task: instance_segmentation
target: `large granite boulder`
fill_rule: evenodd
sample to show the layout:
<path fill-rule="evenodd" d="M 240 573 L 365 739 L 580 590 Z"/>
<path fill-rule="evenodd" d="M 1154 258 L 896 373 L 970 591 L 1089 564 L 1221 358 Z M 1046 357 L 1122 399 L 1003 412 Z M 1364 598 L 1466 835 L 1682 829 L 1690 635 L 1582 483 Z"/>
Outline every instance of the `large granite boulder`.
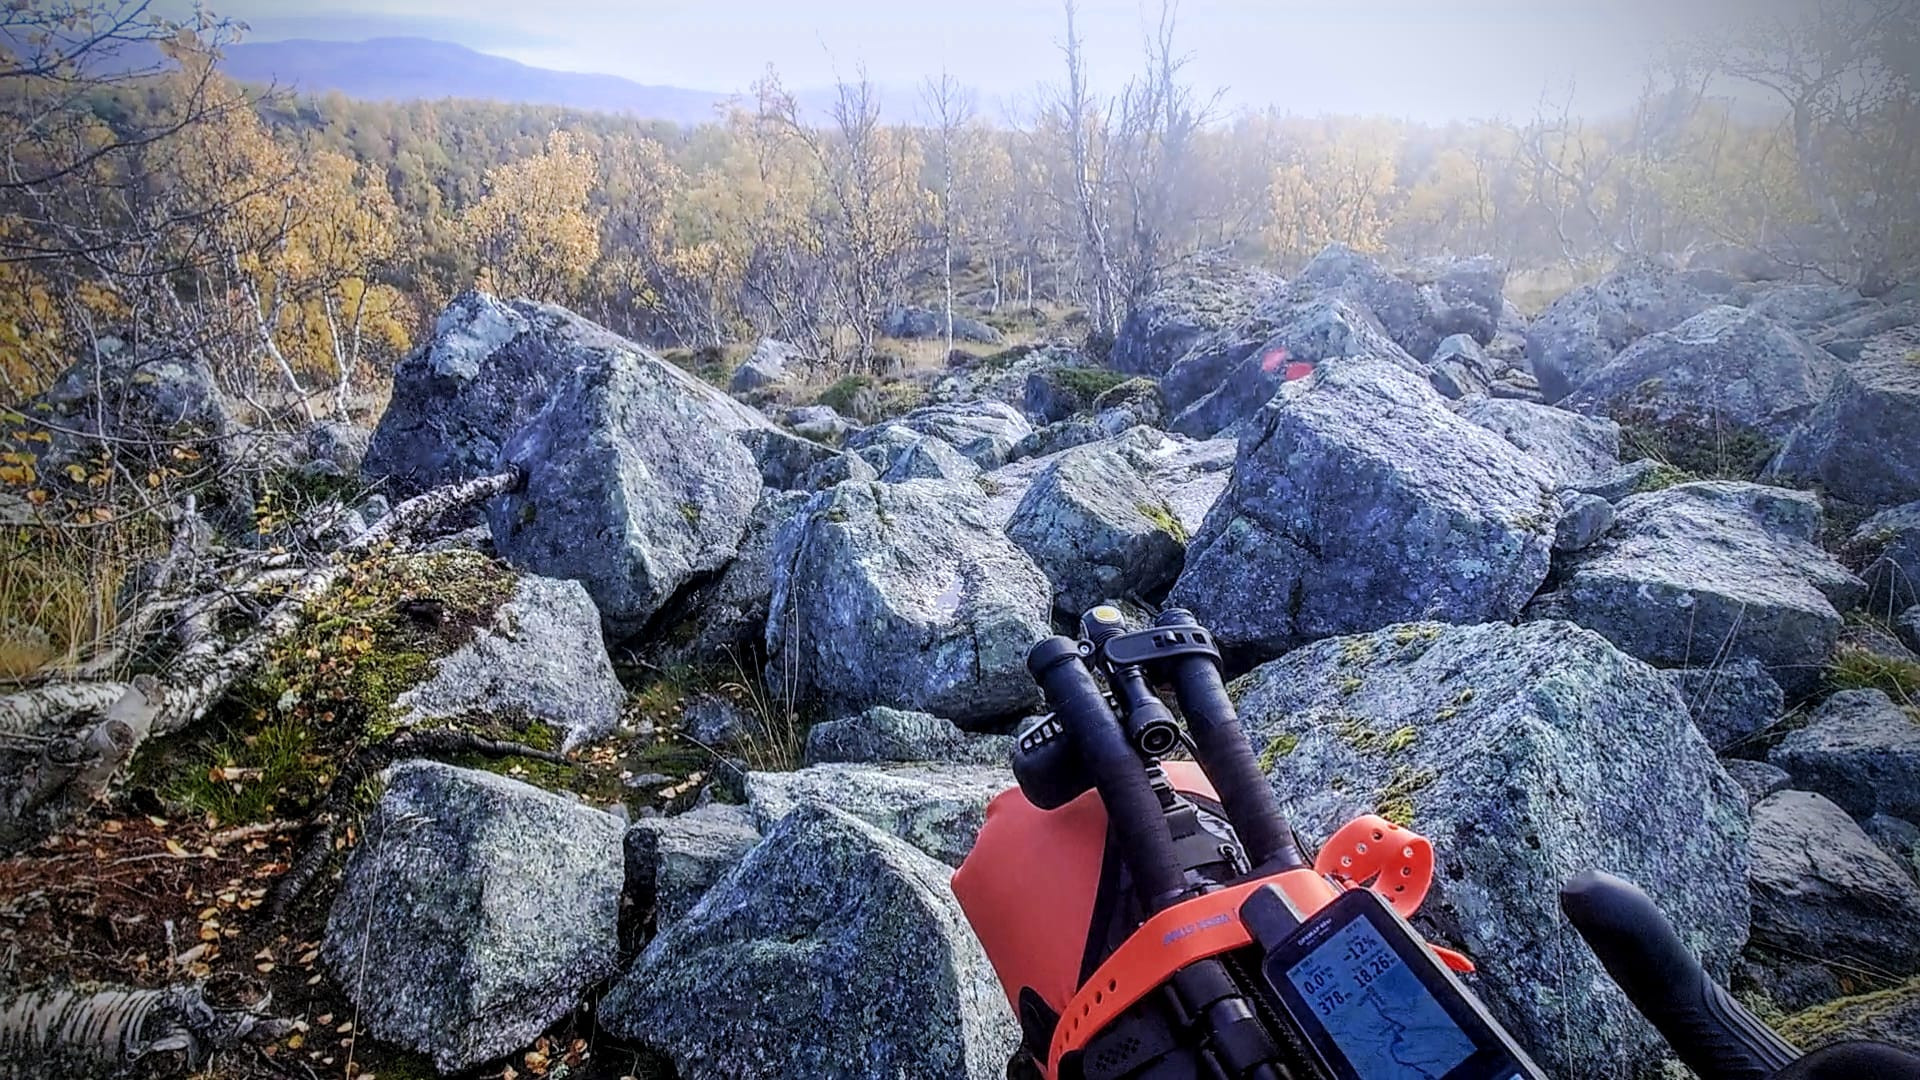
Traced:
<path fill-rule="evenodd" d="M 1007 462 L 1013 447 L 1034 430 L 1018 409 L 999 401 L 977 401 L 929 406 L 915 410 L 894 421 L 867 429 L 847 439 L 846 447 L 857 452 L 876 444 L 889 443 L 895 450 L 873 464 L 883 474 L 900 451 L 910 445 L 915 437 L 929 435 L 944 441 L 984 469 L 994 469 Z"/>
<path fill-rule="evenodd" d="M 1742 747 L 1760 733 L 1769 729 L 1785 714 L 1784 692 L 1762 664 L 1752 658 L 1731 659 L 1707 667 L 1672 669 L 1665 672 L 1686 703 L 1695 724 L 1717 752 L 1725 753 Z"/>
<path fill-rule="evenodd" d="M 1750 807 L 1776 792 L 1792 787 L 1791 777 L 1783 770 L 1765 762 L 1736 758 L 1726 758 L 1721 760 L 1723 769 L 1744 790 Z"/>
<path fill-rule="evenodd" d="M 870 466 L 878 476 L 889 472 L 897 461 L 922 439 L 930 437 L 896 422 L 889 421 L 873 425 L 851 435 L 844 444 L 846 451 L 855 455 Z"/>
<path fill-rule="evenodd" d="M 790 772 L 753 772 L 746 779 L 748 809 L 757 825 L 766 830 L 798 806 L 810 804 L 829 806 L 854 816 L 901 839 L 940 862 L 957 867 L 974 845 L 989 800 L 1015 784 L 1006 758 L 991 764 L 928 762 L 894 764 L 854 763 L 825 763 Z"/>
<path fill-rule="evenodd" d="M 1610 419 L 1583 416 L 1566 410 L 1531 402 L 1472 396 L 1453 407 L 1459 416 L 1496 433 L 1545 467 L 1559 487 L 1588 482 L 1619 466 L 1620 426 Z"/>
<path fill-rule="evenodd" d="M 944 441 L 931 435 L 920 436 L 899 453 L 879 479 L 887 483 L 898 483 L 914 480 L 972 481 L 981 474 L 981 467 Z"/>
<path fill-rule="evenodd" d="M 1213 366 L 1214 354 L 1189 353 L 1162 381 L 1162 390 L 1176 414 L 1170 426 L 1173 431 L 1200 439 L 1213 436 L 1254 415 L 1285 382 L 1294 364 L 1316 364 L 1338 357 L 1373 359 L 1424 375 L 1422 365 L 1392 340 L 1366 310 L 1342 298 L 1324 298 L 1303 302 L 1275 315 L 1276 330 L 1255 348 L 1224 367 Z"/>
<path fill-rule="evenodd" d="M 1819 794 L 1786 789 L 1767 797 L 1752 808 L 1752 944 L 1795 958 L 1859 964 L 1894 974 L 1920 973 L 1920 936 L 1912 932 L 1920 923 L 1920 886 L 1868 837 L 1846 812 Z"/>
<path fill-rule="evenodd" d="M 1160 427 L 1165 419 L 1166 411 L 1165 401 L 1157 382 L 1151 379 L 1137 377 L 1116 384 L 1099 394 L 1091 403 L 1099 424 L 1110 434 L 1116 434 L 1135 426 Z"/>
<path fill-rule="evenodd" d="M 1438 333 L 1464 335 L 1481 347 L 1490 344 L 1498 333 L 1509 307 L 1504 293 L 1509 267 L 1493 256 L 1423 260 L 1414 266 L 1409 278 L 1420 283 L 1428 302 L 1428 325 Z"/>
<path fill-rule="evenodd" d="M 1491 384 L 1500 373 L 1499 366 L 1469 334 L 1455 334 L 1443 340 L 1437 347 L 1428 365 L 1428 377 L 1435 390 L 1452 401 L 1488 393 Z"/>
<path fill-rule="evenodd" d="M 745 807 L 714 802 L 675 816 L 642 819 L 627 829 L 623 842 L 627 897 L 642 911 L 651 911 L 656 931 L 680 919 L 759 842 L 761 835 Z"/>
<path fill-rule="evenodd" d="M 612 350 L 585 362 L 554 391 L 547 406 L 504 443 L 497 465 L 515 464 L 528 474 L 523 489 L 492 501 L 487 514 L 496 549 L 511 564 L 548 576 L 579 580 L 593 597 L 610 639 L 636 634 L 687 585 L 721 570 L 734 556 L 762 490 L 762 475 L 753 453 L 737 435 L 769 425 L 762 416 L 655 356 L 639 351 Z"/>
<path fill-rule="evenodd" d="M 1319 296 L 1344 298 L 1370 313 L 1401 348 L 1416 358 L 1431 357 L 1442 339 L 1457 330 L 1436 324 L 1435 295 L 1429 295 L 1413 282 L 1389 272 L 1370 257 L 1337 242 L 1320 251 L 1301 271 L 1293 284 L 1297 291 L 1311 291 Z M 1484 326 L 1477 327 L 1491 337 L 1493 313 L 1482 310 Z"/>
<path fill-rule="evenodd" d="M 773 426 L 755 426 L 738 432 L 736 437 L 751 453 L 759 469 L 763 485 L 780 491 L 809 490 L 809 481 L 847 455 L 834 447 Z"/>
<path fill-rule="evenodd" d="M 442 1074 L 464 1071 L 532 1043 L 547 1027 L 577 1006 L 588 988 L 617 971 L 619 943 L 616 925 L 623 883 L 620 819 L 500 775 L 415 760 L 394 766 L 385 773 L 385 790 L 350 858 L 328 918 L 321 959 L 355 1007 L 358 1026 L 375 1038 L 429 1055 Z"/>
<path fill-rule="evenodd" d="M 1656 490 L 1683 481 L 1686 477 L 1675 468 L 1650 458 L 1639 458 L 1621 464 L 1584 480 L 1576 480 L 1564 485 L 1566 489 L 1595 495 L 1616 504 L 1633 495 Z"/>
<path fill-rule="evenodd" d="M 1116 370 L 1131 374 L 1160 377 L 1205 334 L 1221 330 L 1249 316 L 1260 302 L 1281 290 L 1285 282 L 1265 270 L 1219 262 L 1205 262 L 1181 267 L 1163 276 L 1158 286 L 1130 308 L 1116 336 L 1108 362 Z"/>
<path fill-rule="evenodd" d="M 948 327 L 948 313 L 910 305 L 890 310 L 883 322 L 883 331 L 887 336 L 904 339 L 934 339 L 946 337 Z M 1001 344 L 1004 338 L 1000 331 L 977 319 L 956 312 L 951 315 L 951 328 L 954 339 L 985 344 Z"/>
<path fill-rule="evenodd" d="M 348 422 L 323 420 L 312 424 L 301 438 L 297 455 L 300 472 L 308 477 L 334 479 L 352 478 L 359 475 L 372 438 L 372 431 Z"/>
<path fill-rule="evenodd" d="M 1882 690 L 1852 690 L 1834 694 L 1818 708 L 1806 723 L 1788 734 L 1769 754 L 1770 761 L 1791 773 L 1797 788 L 1822 794 L 1858 819 L 1880 814 L 1920 820 L 1920 712 L 1892 701 Z"/>
<path fill-rule="evenodd" d="M 1603 867 L 1645 886 L 1714 975 L 1724 978 L 1747 933 L 1746 797 L 1719 767 L 1666 679 L 1590 632 L 1565 623 L 1457 627 L 1419 622 L 1313 644 L 1256 669 L 1233 685 L 1241 717 L 1287 815 L 1309 840 L 1322 840 L 1356 814 L 1375 811 L 1432 839 L 1439 865 L 1417 924 L 1436 941 L 1462 949 L 1480 965 L 1475 987 L 1493 1012 L 1554 1076 L 1631 1076 L 1656 1065 L 1666 1050 L 1559 916 L 1553 900 L 1562 884 L 1584 868 Z"/>
<path fill-rule="evenodd" d="M 1597 282 L 1574 290 L 1555 302 L 1535 320 L 1526 333 L 1528 362 L 1548 402 L 1567 396 L 1592 373 L 1637 339 L 1675 326 L 1713 305 L 1713 298 L 1685 283 L 1670 269 L 1648 259 L 1628 263 Z"/>
<path fill-rule="evenodd" d="M 774 544 L 773 587 L 766 641 L 769 678 L 828 709 L 851 713 L 878 704 L 918 709 L 960 720 L 984 720 L 1011 715 L 1038 703 L 1037 693 L 1023 666 L 1026 648 L 1051 632 L 1052 586 L 1031 559 L 1002 533 L 977 484 L 919 480 L 892 485 L 851 481 L 817 494 L 782 528 Z"/>
<path fill-rule="evenodd" d="M 404 725 L 472 717 L 508 722 L 538 721 L 561 729 L 565 751 L 612 733 L 627 697 L 613 670 L 601 636 L 599 613 L 584 588 L 577 582 L 522 575 L 509 598 L 496 609 L 489 624 L 476 628 L 471 641 L 436 662 L 428 680 L 398 696 L 395 702 Z"/>
<path fill-rule="evenodd" d="M 1572 491 L 1560 493 L 1562 511 L 1555 528 L 1553 551 L 1560 553 L 1577 552 L 1589 548 L 1613 528 L 1617 515 L 1612 503 L 1595 495 Z"/>
<path fill-rule="evenodd" d="M 1031 556 L 1053 585 L 1055 606 L 1074 616 L 1104 601 L 1121 599 L 1141 601 L 1166 589 L 1180 572 L 1188 534 L 1161 492 L 1155 489 L 1118 450 L 1098 446 L 1069 451 L 1043 471 L 1025 494 L 1005 529 L 1009 538 Z"/>
<path fill-rule="evenodd" d="M 1830 324 L 1813 334 L 1814 342 L 1844 361 L 1858 360 L 1880 338 L 1893 332 L 1920 326 L 1920 302 L 1905 300 L 1889 304 L 1875 306 Z"/>
<path fill-rule="evenodd" d="M 1920 826 L 1906 819 L 1884 814 L 1876 814 L 1861 822 L 1863 831 L 1904 870 L 1916 881 L 1920 885 Z"/>
<path fill-rule="evenodd" d="M 1834 323 L 1843 322 L 1880 306 L 1852 288 L 1844 286 L 1808 284 L 1784 284 L 1761 290 L 1747 302 L 1747 309 L 1774 321 L 1804 332 L 1814 332 Z"/>
<path fill-rule="evenodd" d="M 600 1024 L 618 1036 L 643 1041 L 665 1053 L 685 1080 L 749 1077 L 842 1077 L 851 1080 L 896 1080 L 907 1077 L 1001 1080 L 1020 1034 L 995 975 L 948 887 L 949 869 L 881 830 L 830 807 L 807 805 L 778 821 L 759 844 L 688 913 L 665 929 L 600 1003 Z"/>
<path fill-rule="evenodd" d="M 1842 556 L 1868 585 L 1867 610 L 1874 615 L 1890 621 L 1920 602 L 1920 502 L 1912 502 L 1878 513 L 1861 524 L 1849 538 Z"/>
<path fill-rule="evenodd" d="M 1865 587 L 1814 543 L 1823 517 L 1817 500 L 1804 493 L 1744 483 L 1696 481 L 1622 500 L 1613 530 L 1596 545 L 1569 558 L 1557 591 L 1537 599 L 1534 611 L 1543 617 L 1568 619 L 1595 630 L 1632 655 L 1665 666 L 1701 665 L 1717 659 L 1749 658 L 1760 662 L 1790 695 L 1804 694 L 1818 685 L 1822 665 L 1839 640 L 1843 611 L 1855 605 Z"/>
<path fill-rule="evenodd" d="M 1920 500 L 1920 398 L 1920 327 L 1910 327 L 1873 340 L 1856 360 L 1842 367 L 1829 393 L 1789 437 L 1768 469 L 1773 476 L 1817 482 L 1831 496 L 1869 506 L 1882 507 Z"/>
<path fill-rule="evenodd" d="M 831 406 L 818 404 L 798 407 L 787 410 L 782 421 L 799 436 L 819 441 L 834 444 L 840 443 L 848 434 L 857 429 L 857 425 L 843 417 Z"/>
<path fill-rule="evenodd" d="M 363 464 L 364 475 L 383 484 L 395 499 L 494 471 L 504 442 L 546 405 L 555 391 L 574 369 L 609 352 L 639 352 L 639 346 L 563 308 L 521 300 L 502 300 L 477 291 L 458 295 L 437 318 L 431 335 L 396 365 L 391 400 L 374 433 Z"/>
<path fill-rule="evenodd" d="M 1345 360 L 1321 364 L 1311 376 L 1288 384 L 1248 427 L 1240 442 L 1231 484 L 1189 546 L 1187 563 L 1167 602 L 1192 609 L 1225 645 L 1270 657 L 1309 640 L 1426 617 L 1462 622 L 1515 618 L 1546 577 L 1559 506 L 1547 474 L 1508 441 L 1453 414 L 1424 381 L 1386 362 Z"/>
<path fill-rule="evenodd" d="M 1138 425 L 1115 436 L 1094 438 L 1045 456 L 1024 459 L 982 476 L 981 485 L 988 494 L 988 515 L 1004 525 L 1010 521 L 1031 487 L 1068 453 L 1110 450 L 1128 462 L 1149 489 L 1159 493 L 1187 535 L 1195 533 L 1228 486 L 1236 452 L 1233 440 L 1194 440 Z"/>
<path fill-rule="evenodd" d="M 235 514 L 221 516 L 220 522 L 251 532 L 251 496 L 243 493 L 242 476 L 281 464 L 285 449 L 277 438 L 248 437 L 232 415 L 207 359 L 198 353 L 143 352 L 115 339 L 104 339 L 91 348 L 91 355 L 66 368 L 44 392 L 22 403 L 11 395 L 0 411 L 0 491 L 9 502 L 35 489 L 70 496 L 84 505 L 101 500 L 101 485 L 113 471 L 100 464 L 108 448 L 118 467 L 142 479 L 150 473 L 170 478 L 171 485 L 198 492 L 202 511 L 230 501 Z M 6 522 L 24 524 L 45 512 L 20 499 L 18 514 L 5 514 Z"/>
<path fill-rule="evenodd" d="M 742 393 L 778 384 L 787 381 L 795 369 L 804 366 L 806 358 L 802 350 L 791 344 L 772 338 L 765 338 L 760 341 L 748 358 L 735 368 L 729 380 L 729 390 L 735 393 Z"/>
<path fill-rule="evenodd" d="M 674 629 L 662 636 L 667 658 L 675 662 L 727 665 L 758 650 L 764 643 L 773 576 L 773 545 L 780 528 L 807 503 L 808 492 L 765 490 L 749 517 L 735 556 L 717 576 L 686 593 L 661 615 L 663 624 Z"/>
<path fill-rule="evenodd" d="M 1671 329 L 1644 337 L 1589 373 L 1579 388 L 1565 401 L 1567 407 L 1588 414 L 1602 414 L 1659 431 L 1665 440 L 1697 444 L 1724 441 L 1730 431 L 1747 432 L 1766 440 L 1781 440 L 1829 393 L 1839 362 L 1788 328 L 1754 312 L 1726 306 L 1708 308 Z"/>
<path fill-rule="evenodd" d="M 879 764 L 940 762 L 1006 766 L 1011 759 L 1014 744 L 1011 736 L 968 734 L 946 719 L 927 714 L 876 706 L 854 716 L 815 723 L 808 731 L 802 758 L 805 765 L 837 763 Z"/>

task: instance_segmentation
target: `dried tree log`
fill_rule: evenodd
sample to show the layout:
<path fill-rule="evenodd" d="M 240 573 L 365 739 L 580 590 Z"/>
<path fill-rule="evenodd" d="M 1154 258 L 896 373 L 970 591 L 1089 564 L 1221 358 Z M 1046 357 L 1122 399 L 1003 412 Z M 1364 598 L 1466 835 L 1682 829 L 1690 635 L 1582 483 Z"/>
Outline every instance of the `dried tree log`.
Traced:
<path fill-rule="evenodd" d="M 0 737 L 43 739 L 49 730 L 58 730 L 61 721 L 80 715 L 100 715 L 110 708 L 126 694 L 130 684 L 123 682 L 83 682 L 51 684 L 0 697 Z"/>
<path fill-rule="evenodd" d="M 353 555 L 367 552 L 384 543 L 399 542 L 453 510 L 462 509 L 519 489 L 526 479 L 525 471 L 510 465 L 504 472 L 438 488 L 402 502 L 341 549 L 344 554 Z"/>
<path fill-rule="evenodd" d="M 217 635 L 206 636 L 180 652 L 169 669 L 165 704 L 153 725 L 153 733 L 163 735 L 177 731 L 203 717 L 225 694 L 232 684 L 264 660 L 273 645 L 299 628 L 308 603 L 324 594 L 344 571 L 338 566 L 311 571 L 297 582 L 262 619 L 258 627 L 240 643 L 229 644 Z"/>
<path fill-rule="evenodd" d="M 78 733 L 50 741 L 42 751 L 41 759 L 26 789 L 25 812 L 37 811 L 59 796 L 80 804 L 102 798 L 111 779 L 148 736 L 165 699 L 157 679 L 145 674 L 136 676 L 121 699 L 111 706 L 103 719 Z"/>
<path fill-rule="evenodd" d="M 184 1074 L 197 1069 L 212 1053 L 271 1042 L 290 1030 L 290 1023 L 242 1010 L 222 1010 L 211 1007 L 198 987 L 175 986 L 151 991 L 111 987 L 76 987 L 0 994 L 0 1080 L 25 1080 L 56 1076 L 65 1078 L 118 1077 L 137 1065 L 144 1075 Z"/>
<path fill-rule="evenodd" d="M 117 681 L 52 683 L 0 698 L 0 750 L 11 747 L 0 783 L 0 846 L 36 832 L 45 821 L 42 808 L 79 806 L 101 793 L 147 738 L 179 731 L 205 716 L 239 680 L 264 661 L 274 645 L 300 627 L 309 604 L 333 586 L 352 560 L 382 546 L 405 547 L 414 535 L 445 514 L 516 489 L 526 480 L 524 471 L 512 467 L 500 473 L 443 487 L 405 501 L 325 563 L 313 565 L 317 555 L 247 553 L 222 565 L 206 556 L 203 528 L 188 507 L 175 534 L 175 543 L 157 579 L 177 594 L 152 601 L 106 654 L 84 666 L 84 670 L 107 672 L 144 641 L 162 612 L 174 612 L 180 647 L 167 664 L 160 688 Z M 219 632 L 226 613 L 255 601 L 272 604 L 237 642 Z M 82 725 L 82 719 L 110 713 L 117 707 L 135 712 Z M 82 799 L 68 798 L 75 784 Z"/>

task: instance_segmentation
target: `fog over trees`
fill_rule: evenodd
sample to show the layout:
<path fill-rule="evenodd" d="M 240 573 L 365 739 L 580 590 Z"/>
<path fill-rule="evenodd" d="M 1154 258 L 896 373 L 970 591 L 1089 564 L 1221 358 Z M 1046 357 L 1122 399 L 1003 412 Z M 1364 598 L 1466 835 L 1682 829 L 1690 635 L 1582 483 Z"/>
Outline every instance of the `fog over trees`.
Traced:
<path fill-rule="evenodd" d="M 616 328 L 664 345 L 704 346 L 769 334 L 798 339 L 845 369 L 871 363 L 885 312 L 911 296 L 940 296 L 950 275 L 961 300 L 995 313 L 1053 304 L 1085 309 L 1093 327 L 1112 331 L 1132 298 L 1187 258 L 1219 256 L 1292 268 L 1332 241 L 1408 259 L 1443 253 L 1495 253 L 1551 289 L 1631 254 L 1694 255 L 1730 244 L 1798 275 L 1881 291 L 1912 272 L 1917 255 L 1915 5 L 1887 0 L 1753 21 L 1734 36 L 1680 44 L 1648 72 L 1640 102 L 1628 115 L 1581 116 L 1550 91 L 1525 121 L 1420 125 L 1378 118 L 1292 116 L 1278 108 L 1228 115 L 1183 62 L 1178 8 L 1170 3 L 1142 41 L 1139 69 L 1115 96 L 1093 92 L 1072 3 L 1062 7 L 1058 71 L 1019 116 L 987 116 L 951 76 L 930 73 L 913 126 L 882 123 L 880 89 L 854 71 L 823 115 L 805 112 L 774 70 L 712 123 L 686 128 L 549 109 L 453 101 L 387 104 L 295 96 L 225 82 L 213 62 L 238 29 L 209 16 L 173 24 L 135 3 L 10 11 L 5 93 L 4 271 L 12 292 L 6 378 L 14 395 L 38 390 L 107 312 L 128 331 L 231 343 L 226 378 L 298 392 L 376 379 L 448 297 L 473 284 L 577 305 Z M 114 57 L 160 43 L 162 60 L 128 69 Z"/>

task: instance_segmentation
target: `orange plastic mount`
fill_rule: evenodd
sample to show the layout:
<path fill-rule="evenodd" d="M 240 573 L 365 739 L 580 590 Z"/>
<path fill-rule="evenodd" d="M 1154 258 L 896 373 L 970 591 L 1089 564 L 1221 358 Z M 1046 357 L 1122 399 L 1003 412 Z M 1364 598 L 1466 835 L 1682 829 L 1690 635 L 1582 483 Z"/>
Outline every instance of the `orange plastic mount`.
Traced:
<path fill-rule="evenodd" d="M 1320 850 L 1314 862 L 1315 870 L 1360 887 L 1371 887 L 1404 918 L 1414 915 L 1430 888 L 1435 863 L 1432 844 L 1424 837 L 1372 813 L 1354 819 L 1337 831 Z"/>
<path fill-rule="evenodd" d="M 1114 951 L 1071 999 L 1055 1030 L 1045 1071 L 1048 1080 L 1054 1080 L 1062 1057 L 1083 1047 L 1089 1039 L 1174 973 L 1191 964 L 1250 944 L 1253 938 L 1238 916 L 1238 909 L 1251 892 L 1267 884 L 1276 885 L 1302 914 L 1316 911 L 1339 894 L 1339 889 L 1314 870 L 1300 868 L 1204 894 L 1155 914 Z"/>

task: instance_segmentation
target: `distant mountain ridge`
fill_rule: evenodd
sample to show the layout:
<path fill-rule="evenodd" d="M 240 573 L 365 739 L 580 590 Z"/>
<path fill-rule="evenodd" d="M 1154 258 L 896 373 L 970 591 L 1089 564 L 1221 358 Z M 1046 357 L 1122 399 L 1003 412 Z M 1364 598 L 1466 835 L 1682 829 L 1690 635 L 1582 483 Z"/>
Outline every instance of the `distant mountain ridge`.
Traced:
<path fill-rule="evenodd" d="M 676 87 L 648 85 L 611 75 L 568 72 L 539 68 L 444 41 L 412 37 L 385 37 L 353 42 L 300 39 L 235 44 L 226 47 L 220 67 L 227 75 L 244 82 L 269 83 L 304 94 L 336 93 L 377 102 L 460 98 L 626 113 L 644 118 L 691 125 L 714 120 L 727 94 Z"/>

